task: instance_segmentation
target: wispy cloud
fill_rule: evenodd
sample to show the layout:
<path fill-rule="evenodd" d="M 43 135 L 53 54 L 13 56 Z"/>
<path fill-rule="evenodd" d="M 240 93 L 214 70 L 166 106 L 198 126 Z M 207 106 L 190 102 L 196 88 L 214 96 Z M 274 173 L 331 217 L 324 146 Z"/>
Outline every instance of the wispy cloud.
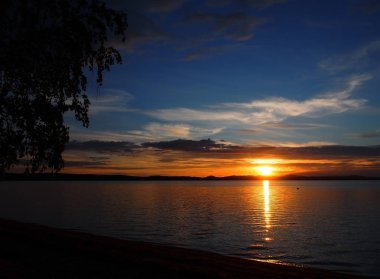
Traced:
<path fill-rule="evenodd" d="M 190 61 L 202 59 L 231 52 L 244 46 L 253 39 L 255 30 L 269 21 L 267 18 L 262 17 L 251 14 L 251 8 L 246 8 L 242 7 L 235 12 L 223 13 L 214 11 L 213 9 L 205 11 L 201 11 L 187 15 L 182 21 L 182 25 L 193 30 L 197 35 L 192 37 L 190 43 L 186 44 L 180 49 L 185 50 L 184 61 Z"/>
<path fill-rule="evenodd" d="M 113 42 L 113 46 L 129 52 L 140 52 L 145 53 L 151 45 L 164 45 L 173 49 L 185 61 L 197 60 L 218 54 L 233 51 L 235 44 L 245 44 L 253 38 L 255 29 L 269 21 L 268 18 L 260 17 L 252 14 L 258 10 L 264 9 L 285 1 L 281 0 L 246 0 L 232 1 L 226 0 L 212 1 L 196 3 L 197 8 L 185 10 L 189 1 L 185 0 L 153 0 L 127 1 L 113 0 L 108 3 L 111 7 L 127 11 L 129 25 L 124 43 Z M 230 5 L 235 5 L 233 12 L 220 12 L 219 6 Z M 175 13 L 187 15 L 184 17 L 171 17 Z M 168 18 L 170 18 L 170 25 L 168 25 Z M 191 32 L 183 32 L 187 29 Z M 151 47 L 148 51 L 154 51 Z"/>
<path fill-rule="evenodd" d="M 134 99 L 134 96 L 130 93 L 126 91 L 122 90 L 114 89 L 105 89 L 104 92 L 99 93 L 96 97 L 91 98 L 90 114 L 96 114 L 104 112 L 125 112 L 132 111 L 132 109 L 128 108 L 128 103 Z"/>
<path fill-rule="evenodd" d="M 206 58 L 212 55 L 212 56 L 225 54 L 225 53 L 230 51 L 236 47 L 238 46 L 236 45 L 220 45 L 216 46 L 209 46 L 198 48 L 193 51 L 189 52 L 183 59 L 183 60 L 188 61 L 198 60 Z"/>
<path fill-rule="evenodd" d="M 136 12 L 134 13 L 129 13 L 129 27 L 126 36 L 126 42 L 118 46 L 120 47 L 118 48 L 125 49 L 130 52 L 134 52 L 137 45 L 149 45 L 163 41 L 168 40 L 169 36 L 168 33 L 163 30 L 160 25 L 152 20 L 148 17 L 141 13 Z"/>
<path fill-rule="evenodd" d="M 147 6 L 148 11 L 158 13 L 162 13 L 162 12 L 166 13 L 167 12 L 171 12 L 177 9 L 185 3 L 185 0 L 162 0 L 158 1 L 156 0 L 154 1 L 148 1 Z"/>
<path fill-rule="evenodd" d="M 347 111 L 362 108 L 367 101 L 364 99 L 357 99 L 351 97 L 354 91 L 365 81 L 371 79 L 371 75 L 359 75 L 351 77 L 343 90 L 331 92 L 313 97 L 302 101 L 288 99 L 281 97 L 276 97 L 252 101 L 245 103 L 228 103 L 218 104 L 210 108 L 201 110 L 197 109 L 181 108 L 155 110 L 145 113 L 153 117 L 161 120 L 170 121 L 222 121 L 226 122 L 231 121 L 254 125 L 274 122 L 279 123 L 291 117 L 319 117 L 331 114 L 342 113 Z"/>
<path fill-rule="evenodd" d="M 276 122 L 267 122 L 263 124 L 263 126 L 268 127 L 276 128 L 281 129 L 315 129 L 331 127 L 329 125 L 313 123 L 294 123 Z"/>
<path fill-rule="evenodd" d="M 90 141 L 83 141 L 85 142 L 73 141 L 69 142 L 66 147 L 69 150 L 90 151 L 94 151 L 92 152 L 111 154 L 117 154 L 121 155 L 127 152 L 132 152 L 136 147 L 137 149 L 137 145 L 133 143 L 124 141 L 104 141 L 92 140 Z"/>
<path fill-rule="evenodd" d="M 276 4 L 287 2 L 287 0 L 208 0 L 208 4 L 212 6 L 222 6 L 239 3 L 241 5 L 246 5 L 251 6 L 258 9 L 263 9 L 268 8 Z"/>
<path fill-rule="evenodd" d="M 238 135 L 255 135 L 261 132 L 260 130 L 252 129 L 239 129 L 234 132 Z"/>
<path fill-rule="evenodd" d="M 140 130 L 130 131 L 130 134 L 135 134 L 140 136 L 140 143 L 143 138 L 150 138 L 156 140 L 170 139 L 177 138 L 186 139 L 190 138 L 195 139 L 199 138 L 208 137 L 220 133 L 223 129 L 223 127 L 213 128 L 206 128 L 196 127 L 191 125 L 185 124 L 170 124 L 154 123 L 150 123 L 146 125 Z"/>
<path fill-rule="evenodd" d="M 97 131 L 90 128 L 84 131 L 83 128 L 70 127 L 70 133 L 71 131 L 70 138 L 71 140 L 80 141 L 89 141 L 93 140 L 102 141 L 124 141 L 131 140 L 140 141 L 154 140 L 154 138 L 149 135 L 145 134 L 140 131 L 136 132 L 125 131 L 121 132 L 115 131 Z"/>
<path fill-rule="evenodd" d="M 222 121 L 238 121 L 240 122 L 245 120 L 246 116 L 244 113 L 235 111 L 220 110 L 218 111 L 210 109 L 200 110 L 196 109 L 180 108 L 175 108 L 171 109 L 162 109 L 144 112 L 148 115 L 161 120 L 170 121 Z"/>
<path fill-rule="evenodd" d="M 172 124 L 150 123 L 137 130 L 131 130 L 120 132 L 86 130 L 86 132 L 82 132 L 82 130 L 74 127 L 71 130 L 72 134 L 71 139 L 77 141 L 109 141 L 118 142 L 131 141 L 139 143 L 146 141 L 153 141 L 173 139 L 196 139 L 213 136 L 223 131 L 224 127 L 206 128 L 198 127 L 186 124 Z"/>
<path fill-rule="evenodd" d="M 372 58 L 375 56 L 380 54 L 380 40 L 375 40 L 354 50 L 351 52 L 336 56 L 331 57 L 324 60 L 319 63 L 319 66 L 323 69 L 331 73 L 336 73 L 348 70 L 366 70 L 363 68 L 368 68 L 373 61 Z M 379 66 L 377 62 L 375 66 Z"/>
<path fill-rule="evenodd" d="M 216 35 L 222 36 L 226 39 L 234 40 L 239 41 L 245 41 L 250 40 L 253 36 L 253 30 L 258 26 L 266 22 L 267 20 L 263 18 L 246 14 L 247 13 L 239 12 L 227 14 L 222 14 L 210 12 L 205 13 L 195 13 L 185 18 L 185 22 L 190 23 L 209 24 Z"/>
<path fill-rule="evenodd" d="M 273 146 L 287 148 L 292 148 L 313 147 L 320 148 L 318 147 L 334 146 L 338 146 L 335 142 L 323 141 L 314 141 L 304 142 L 300 142 L 274 141 L 268 141 L 268 140 L 264 142 L 257 142 L 256 145 L 267 146 Z"/>
<path fill-rule="evenodd" d="M 178 124 L 168 124 L 150 123 L 144 127 L 147 132 L 153 135 L 164 135 L 164 138 L 165 137 L 187 138 L 190 134 L 190 130 L 192 128 L 188 125 Z"/>
<path fill-rule="evenodd" d="M 360 137 L 365 138 L 380 138 L 380 130 L 375 130 L 377 131 L 366 132 L 359 134 Z"/>
<path fill-rule="evenodd" d="M 214 135 L 220 133 L 223 129 L 223 127 L 215 128 L 212 129 L 196 127 L 188 125 L 182 124 L 173 124 L 175 125 L 166 124 L 152 123 L 145 126 L 145 130 L 149 131 L 153 135 L 165 135 L 161 137 L 171 138 L 175 137 L 180 138 L 196 138 Z"/>

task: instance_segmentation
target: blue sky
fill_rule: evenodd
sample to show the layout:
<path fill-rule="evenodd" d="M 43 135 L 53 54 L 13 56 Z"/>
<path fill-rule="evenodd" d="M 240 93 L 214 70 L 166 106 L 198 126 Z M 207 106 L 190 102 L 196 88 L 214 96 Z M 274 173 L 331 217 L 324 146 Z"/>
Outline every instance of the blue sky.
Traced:
<path fill-rule="evenodd" d="M 90 111 L 90 126 L 87 130 L 68 117 L 71 133 L 71 140 L 80 141 L 123 142 L 141 147 L 145 142 L 170 142 L 178 139 L 197 141 L 210 138 L 227 146 L 259 147 L 268 146 L 296 148 L 322 146 L 377 146 L 380 138 L 380 93 L 380 1 L 355 1 L 239 0 L 208 0 L 116 1 L 106 1 L 110 7 L 125 10 L 128 14 L 127 42 L 116 44 L 123 55 L 124 65 L 114 67 L 106 74 L 103 86 L 98 91 L 93 88 L 94 78 L 90 75 L 89 93 L 92 104 Z M 371 173 L 380 173 L 377 160 Z M 158 174 L 148 170 L 140 174 Z"/>

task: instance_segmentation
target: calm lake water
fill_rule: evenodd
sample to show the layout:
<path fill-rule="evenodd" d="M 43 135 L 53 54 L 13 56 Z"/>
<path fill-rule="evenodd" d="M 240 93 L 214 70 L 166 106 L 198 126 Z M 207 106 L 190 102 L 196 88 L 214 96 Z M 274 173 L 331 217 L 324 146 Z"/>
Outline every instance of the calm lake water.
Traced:
<path fill-rule="evenodd" d="M 128 239 L 134 239 L 162 243 L 211 251 L 252 259 L 283 263 L 292 263 L 348 272 L 380 276 L 380 181 L 194 181 L 147 182 L 87 181 L 89 182 L 0 182 L 0 217 L 13 219 Z"/>

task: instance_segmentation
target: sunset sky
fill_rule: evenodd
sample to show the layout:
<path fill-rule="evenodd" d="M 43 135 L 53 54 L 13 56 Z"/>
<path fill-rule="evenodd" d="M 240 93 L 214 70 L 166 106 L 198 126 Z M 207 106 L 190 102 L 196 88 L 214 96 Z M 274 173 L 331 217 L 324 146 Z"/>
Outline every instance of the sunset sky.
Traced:
<path fill-rule="evenodd" d="M 110 7 L 128 12 L 127 41 L 116 45 L 123 55 L 124 65 L 114 67 L 106 74 L 103 86 L 97 90 L 94 86 L 96 74 L 89 74 L 90 126 L 87 130 L 69 114 L 66 119 L 71 131 L 70 142 L 64 154 L 66 165 L 64 173 L 109 173 L 131 175 L 189 175 L 194 176 L 257 175 L 259 166 L 273 166 L 273 175 L 294 174 L 316 175 L 347 174 L 380 175 L 380 1 L 356 0 L 329 1 L 265 0 L 202 0 L 118 1 L 107 1 Z"/>

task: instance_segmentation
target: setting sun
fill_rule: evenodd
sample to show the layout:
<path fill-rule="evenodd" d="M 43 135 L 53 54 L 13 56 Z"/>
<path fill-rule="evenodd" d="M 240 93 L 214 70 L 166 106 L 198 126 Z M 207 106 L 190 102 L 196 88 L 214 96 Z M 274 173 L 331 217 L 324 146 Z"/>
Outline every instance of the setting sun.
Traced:
<path fill-rule="evenodd" d="M 264 176 L 268 176 L 272 175 L 274 169 L 272 168 L 274 167 L 266 166 L 259 166 L 261 167 L 257 167 L 256 170 L 258 171 L 260 175 Z"/>

